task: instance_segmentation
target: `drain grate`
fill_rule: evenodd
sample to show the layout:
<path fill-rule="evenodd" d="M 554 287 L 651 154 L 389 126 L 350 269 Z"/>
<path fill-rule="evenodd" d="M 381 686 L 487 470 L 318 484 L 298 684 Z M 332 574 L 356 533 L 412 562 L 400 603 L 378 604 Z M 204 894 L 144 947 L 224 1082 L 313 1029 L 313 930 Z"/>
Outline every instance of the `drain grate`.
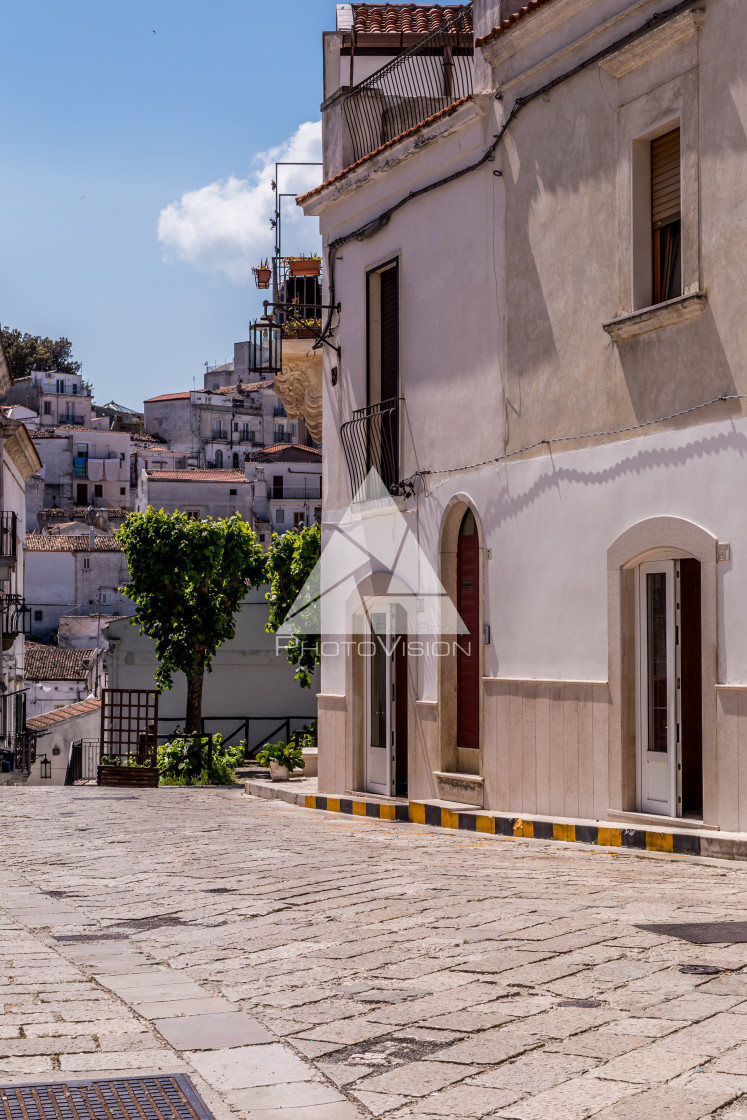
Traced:
<path fill-rule="evenodd" d="M 214 1120 L 189 1079 L 184 1074 L 123 1079 L 0 1087 L 0 1119 L 5 1120 Z"/>
<path fill-rule="evenodd" d="M 684 940 L 694 944 L 726 944 L 747 943 L 747 921 L 722 921 L 720 922 L 700 922 L 672 924 L 663 923 L 638 925 L 636 928 Z"/>

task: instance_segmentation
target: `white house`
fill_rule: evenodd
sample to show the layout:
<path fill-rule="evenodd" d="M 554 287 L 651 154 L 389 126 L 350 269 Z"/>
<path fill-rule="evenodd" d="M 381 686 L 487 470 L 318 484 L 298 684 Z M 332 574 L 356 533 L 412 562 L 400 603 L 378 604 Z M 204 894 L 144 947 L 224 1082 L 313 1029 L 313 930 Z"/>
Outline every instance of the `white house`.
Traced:
<path fill-rule="evenodd" d="M 32 370 L 29 375 L 15 380 L 5 391 L 3 402 L 7 404 L 21 404 L 37 413 L 41 427 L 57 427 L 61 425 L 91 426 L 91 392 L 84 384 L 81 374 L 63 373 L 55 370 L 49 371 Z"/>
<path fill-rule="evenodd" d="M 64 648 L 27 641 L 25 650 L 26 712 L 29 717 L 39 716 L 81 701 L 93 696 L 99 696 L 104 683 L 103 652 L 102 648 L 76 649 Z"/>
<path fill-rule="evenodd" d="M 126 507 L 129 503 L 130 463 L 130 433 L 83 427 L 60 426 L 53 428 L 42 427 L 34 431 L 34 440 L 44 466 L 44 507 L 89 506 L 115 508 Z"/>
<path fill-rule="evenodd" d="M 184 470 L 150 469 L 141 471 L 138 484 L 137 511 L 142 512 L 149 508 L 171 512 L 179 510 L 194 518 L 226 518 L 238 513 L 251 524 L 252 514 L 252 493 L 243 469 Z"/>
<path fill-rule="evenodd" d="M 94 764 L 98 754 L 98 743 L 100 739 L 101 701 L 91 697 L 27 719 L 27 730 L 34 738 L 36 757 L 30 769 L 26 784 L 36 786 L 61 786 L 74 777 L 70 770 L 71 754 L 74 743 L 78 743 L 83 751 L 91 743 L 88 771 L 90 776 L 94 776 Z"/>
<path fill-rule="evenodd" d="M 134 613 L 132 604 L 119 589 L 127 582 L 128 574 L 127 562 L 120 542 L 112 533 L 101 533 L 90 527 L 84 534 L 32 533 L 26 537 L 26 595 L 31 614 L 31 632 L 36 639 L 49 641 L 57 631 L 62 615 L 128 615 Z"/>
<path fill-rule="evenodd" d="M 339 65 L 326 68 L 324 118 L 325 183 L 299 199 L 306 213 L 318 216 L 324 240 L 326 303 L 342 303 L 328 336 L 341 352 L 325 351 L 324 426 L 325 541 L 338 532 L 368 469 L 376 467 L 427 564 L 455 605 L 468 630 L 446 653 L 405 648 L 404 666 L 391 653 L 371 658 L 338 645 L 323 659 L 320 701 L 320 793 L 363 790 L 461 802 L 519 816 L 605 822 L 618 828 L 654 819 L 747 833 L 747 788 L 740 781 L 747 714 L 747 536 L 738 496 L 747 484 L 743 288 L 747 268 L 740 233 L 747 224 L 743 176 L 747 93 L 742 79 L 747 7 L 725 0 L 663 8 L 656 0 L 542 0 L 526 5 L 504 0 L 475 0 L 471 85 L 455 88 L 447 40 L 429 41 L 430 57 L 440 57 L 439 88 L 399 104 L 384 100 L 376 129 L 364 131 L 361 106 L 401 79 L 400 62 L 360 87 L 339 91 Z M 411 113 L 409 128 L 390 136 L 395 109 Z M 383 704 L 376 682 L 398 678 Z M 382 608 L 383 625 L 397 631 L 398 619 Z"/>

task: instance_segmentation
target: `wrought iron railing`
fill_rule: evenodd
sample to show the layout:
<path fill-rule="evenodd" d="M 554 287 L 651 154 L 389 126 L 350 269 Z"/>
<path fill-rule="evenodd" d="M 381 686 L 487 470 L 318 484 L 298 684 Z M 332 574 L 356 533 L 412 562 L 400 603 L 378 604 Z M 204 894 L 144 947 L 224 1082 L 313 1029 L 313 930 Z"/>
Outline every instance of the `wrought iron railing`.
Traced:
<path fill-rule="evenodd" d="M 272 498 L 277 499 L 304 500 L 321 500 L 321 489 L 318 487 L 315 488 L 311 487 L 296 487 L 292 488 L 288 487 L 284 487 L 282 491 L 277 493 L 273 492 Z"/>
<path fill-rule="evenodd" d="M 445 24 L 355 86 L 344 100 L 343 111 L 351 143 L 353 163 L 463 97 L 472 94 L 472 61 L 474 46 L 471 22 L 471 8 L 466 8 Z"/>
<path fill-rule="evenodd" d="M 287 742 L 309 724 L 311 717 L 307 716 L 288 717 L 228 716 L 224 717 L 203 717 L 201 723 L 201 732 L 202 736 L 221 734 L 220 750 L 242 742 L 246 744 L 245 759 L 252 759 L 266 743 L 282 739 Z M 160 717 L 158 727 L 173 724 L 178 726 L 170 731 L 159 732 L 158 739 L 160 744 L 180 735 L 178 727 L 183 721 L 173 717 Z M 213 732 L 208 730 L 208 724 L 213 726 Z"/>
<path fill-rule="evenodd" d="M 17 557 L 17 515 L 13 512 L 3 512 L 0 516 L 0 557 L 15 560 Z"/>
<path fill-rule="evenodd" d="M 13 762 L 14 770 L 23 774 L 29 774 L 36 759 L 36 734 L 29 732 L 20 732 L 10 736 L 8 745 L 12 747 L 14 760 Z"/>
<path fill-rule="evenodd" d="M 0 596 L 0 630 L 4 639 L 13 639 L 22 634 L 30 635 L 31 631 L 31 611 L 21 594 L 9 593 Z"/>
<path fill-rule="evenodd" d="M 342 445 L 351 481 L 352 493 L 354 498 L 359 494 L 371 470 L 376 470 L 388 492 L 397 492 L 399 480 L 399 420 L 400 398 L 392 399 L 354 411 L 352 420 L 342 424 L 340 431 Z"/>
<path fill-rule="evenodd" d="M 82 739 L 72 742 L 71 749 L 65 780 L 65 785 L 71 785 L 79 781 L 96 781 L 101 754 L 100 739 Z"/>

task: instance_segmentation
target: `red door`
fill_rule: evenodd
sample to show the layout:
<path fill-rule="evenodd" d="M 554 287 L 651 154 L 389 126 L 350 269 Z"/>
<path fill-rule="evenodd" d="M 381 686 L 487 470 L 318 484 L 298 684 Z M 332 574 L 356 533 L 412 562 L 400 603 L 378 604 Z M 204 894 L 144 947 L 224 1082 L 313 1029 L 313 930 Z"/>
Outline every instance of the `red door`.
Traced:
<path fill-rule="evenodd" d="M 457 608 L 460 616 L 469 633 L 458 636 L 457 673 L 458 704 L 457 717 L 457 746 L 464 748 L 479 748 L 479 574 L 479 554 L 477 530 L 473 514 L 469 510 L 462 520 L 458 543 L 457 572 Z"/>

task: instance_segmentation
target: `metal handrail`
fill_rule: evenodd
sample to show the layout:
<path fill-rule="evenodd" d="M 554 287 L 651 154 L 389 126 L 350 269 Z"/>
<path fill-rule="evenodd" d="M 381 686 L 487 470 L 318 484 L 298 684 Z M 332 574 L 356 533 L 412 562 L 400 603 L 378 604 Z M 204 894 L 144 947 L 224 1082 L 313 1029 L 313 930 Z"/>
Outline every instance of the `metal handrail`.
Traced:
<path fill-rule="evenodd" d="M 473 89 L 471 58 L 475 52 L 471 22 L 471 5 L 466 5 L 457 15 L 354 87 L 343 102 L 343 112 L 352 145 L 351 162 L 356 161 L 463 97 L 471 94 Z"/>
<path fill-rule="evenodd" d="M 341 425 L 340 433 L 343 450 L 351 481 L 353 498 L 360 492 L 371 470 L 377 472 L 388 491 L 396 492 L 399 481 L 399 410 L 401 398 L 393 398 L 354 411 L 352 420 Z"/>

